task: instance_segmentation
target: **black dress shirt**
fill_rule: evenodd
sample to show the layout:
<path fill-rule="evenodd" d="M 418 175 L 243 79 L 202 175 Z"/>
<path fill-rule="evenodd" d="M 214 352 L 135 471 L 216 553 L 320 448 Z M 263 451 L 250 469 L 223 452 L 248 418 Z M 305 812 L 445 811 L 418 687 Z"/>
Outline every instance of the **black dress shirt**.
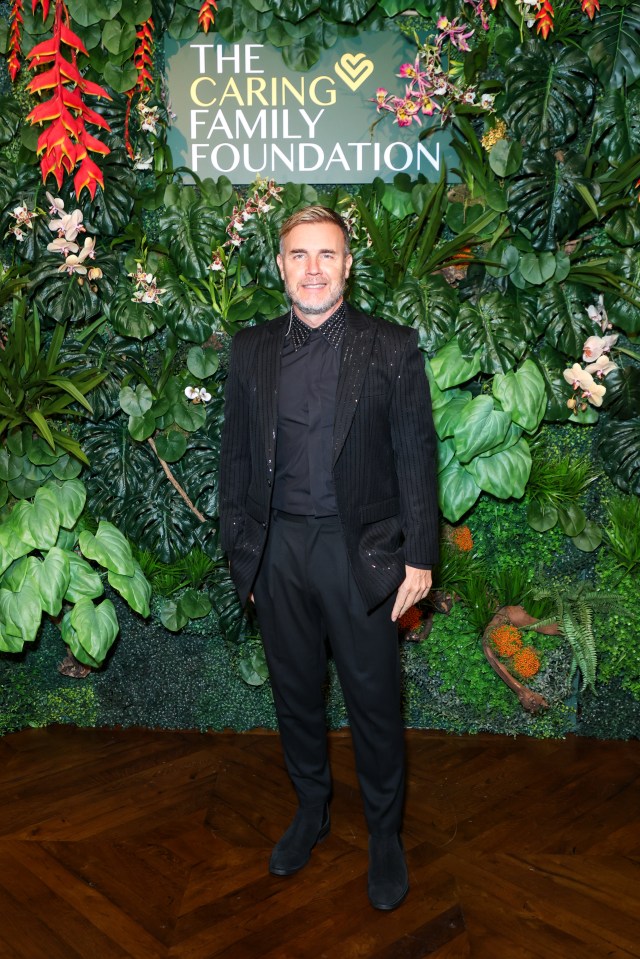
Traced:
<path fill-rule="evenodd" d="M 332 516 L 338 513 L 332 470 L 333 438 L 336 392 L 340 367 L 341 349 L 346 323 L 344 303 L 316 329 L 307 326 L 292 309 L 289 328 L 282 352 L 278 412 L 274 491 L 272 504 L 274 508 L 293 514 L 320 516 Z"/>

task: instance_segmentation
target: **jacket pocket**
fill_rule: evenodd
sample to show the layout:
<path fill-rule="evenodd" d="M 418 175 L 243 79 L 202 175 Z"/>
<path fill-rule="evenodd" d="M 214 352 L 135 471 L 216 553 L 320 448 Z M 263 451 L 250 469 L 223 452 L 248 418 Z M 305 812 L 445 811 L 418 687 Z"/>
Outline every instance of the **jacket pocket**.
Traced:
<path fill-rule="evenodd" d="M 360 507 L 360 523 L 364 525 L 377 522 L 399 514 L 400 510 L 400 502 L 398 497 L 391 497 L 384 500 L 369 504 Z"/>

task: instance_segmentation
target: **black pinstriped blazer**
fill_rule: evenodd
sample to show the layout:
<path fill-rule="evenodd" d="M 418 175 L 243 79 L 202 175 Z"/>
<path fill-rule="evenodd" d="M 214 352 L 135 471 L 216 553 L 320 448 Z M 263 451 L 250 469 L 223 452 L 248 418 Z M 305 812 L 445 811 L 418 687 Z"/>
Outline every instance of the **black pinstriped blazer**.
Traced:
<path fill-rule="evenodd" d="M 367 606 L 372 609 L 393 592 L 405 577 L 405 564 L 431 565 L 437 563 L 438 519 L 436 487 L 435 438 L 427 379 L 415 331 L 356 311 L 347 304 L 347 326 L 344 337 L 336 400 L 333 468 L 337 502 L 353 572 Z M 280 357 L 290 313 L 268 323 L 241 331 L 233 339 L 227 387 L 220 470 L 219 501 L 221 544 L 230 557 L 232 576 L 242 603 L 247 601 L 267 538 L 274 475 Z"/>

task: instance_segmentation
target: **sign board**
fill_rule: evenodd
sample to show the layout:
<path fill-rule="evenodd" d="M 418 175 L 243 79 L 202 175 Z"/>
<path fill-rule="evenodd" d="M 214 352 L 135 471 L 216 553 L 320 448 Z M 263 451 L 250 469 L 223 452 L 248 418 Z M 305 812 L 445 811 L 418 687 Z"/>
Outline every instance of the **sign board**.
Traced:
<path fill-rule="evenodd" d="M 444 162 L 449 169 L 455 161 L 448 131 L 440 128 L 439 117 L 422 116 L 422 126 L 399 127 L 392 113 L 376 114 L 375 93 L 380 86 L 401 97 L 404 93 L 404 81 L 396 75 L 401 64 L 415 60 L 415 46 L 396 30 L 339 39 L 309 71 L 302 73 L 286 68 L 278 48 L 247 41 L 227 44 L 217 36 L 198 36 L 188 41 L 166 40 L 166 67 L 171 108 L 177 116 L 167 138 L 176 164 L 187 166 L 202 178 L 226 175 L 236 185 L 252 183 L 258 175 L 281 182 L 329 184 L 370 182 L 377 176 L 390 182 L 399 171 L 437 181 Z M 419 133 L 432 124 L 436 131 L 420 141 Z"/>

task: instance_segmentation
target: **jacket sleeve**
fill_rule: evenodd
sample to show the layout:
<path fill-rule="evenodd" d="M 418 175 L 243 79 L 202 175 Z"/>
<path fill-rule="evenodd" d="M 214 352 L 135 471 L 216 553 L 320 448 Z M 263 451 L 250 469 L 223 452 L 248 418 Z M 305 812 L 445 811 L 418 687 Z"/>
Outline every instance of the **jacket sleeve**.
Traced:
<path fill-rule="evenodd" d="M 436 473 L 436 437 L 432 415 L 429 387 L 424 366 L 424 360 L 417 344 L 417 332 L 412 331 L 401 359 L 393 392 L 390 413 L 391 432 L 397 474 L 399 482 L 405 558 L 406 564 L 426 567 L 435 565 L 438 559 L 439 522 Z"/>
<path fill-rule="evenodd" d="M 225 415 L 221 438 L 219 488 L 220 543 L 225 552 L 230 553 L 243 529 L 245 520 L 245 507 L 251 472 L 250 427 L 249 405 L 247 388 L 241 377 L 241 358 L 242 350 L 241 337 L 235 336 L 232 342 L 228 375 L 225 394 Z"/>

